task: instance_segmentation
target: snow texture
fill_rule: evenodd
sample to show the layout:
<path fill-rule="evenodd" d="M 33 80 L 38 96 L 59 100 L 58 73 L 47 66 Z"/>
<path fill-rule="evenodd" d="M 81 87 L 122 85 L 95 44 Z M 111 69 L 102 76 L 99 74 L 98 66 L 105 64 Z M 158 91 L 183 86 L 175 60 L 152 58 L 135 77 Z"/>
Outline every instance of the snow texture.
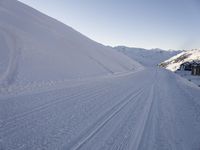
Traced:
<path fill-rule="evenodd" d="M 0 103 L 0 150 L 200 150 L 200 89 L 188 81 L 167 70 L 154 67 L 145 68 L 135 61 L 111 48 L 106 47 L 91 40 L 61 23 L 15 0 L 0 0 L 0 80 L 1 84 Z"/>
<path fill-rule="evenodd" d="M 25 85 L 58 80 L 83 78 L 93 76 L 99 76 L 107 74 L 111 74 L 121 72 L 126 72 L 132 70 L 136 70 L 142 67 L 139 63 L 135 62 L 129 58 L 114 50 L 91 40 L 80 33 L 65 25 L 17 1 L 0 1 L 0 40 L 1 44 L 0 49 L 1 56 L 0 65 L 0 83 L 6 85 L 11 83 Z"/>
<path fill-rule="evenodd" d="M 200 61 L 200 49 L 195 49 L 191 50 L 183 51 L 182 53 L 178 54 L 175 56 L 174 56 L 171 58 L 161 63 L 162 66 L 165 66 L 163 67 L 169 70 L 174 71 L 175 71 L 179 69 L 181 64 L 183 64 L 185 62 Z"/>
<path fill-rule="evenodd" d="M 94 79 L 73 87 L 69 87 L 40 93 L 2 98 L 0 102 L 0 149 L 5 150 L 17 149 L 24 150 L 56 150 L 78 150 L 76 149 L 86 150 L 90 149 L 95 150 L 103 149 L 104 150 L 114 150 L 118 149 L 127 150 L 163 150 L 167 149 L 178 150 L 200 149 L 200 103 L 199 99 L 200 93 L 198 88 L 193 86 L 188 82 L 168 71 L 159 69 L 146 69 L 135 73 L 120 76 Z"/>
<path fill-rule="evenodd" d="M 191 50 L 184 51 L 181 53 L 176 55 L 165 61 L 160 64 L 160 66 L 161 66 L 167 69 L 176 73 L 184 78 L 185 78 L 189 81 L 194 83 L 195 84 L 200 87 L 200 78 L 199 76 L 195 76 L 191 75 L 191 71 L 177 70 L 180 69 L 181 64 L 186 63 L 184 62 L 200 61 L 200 49 L 195 49 Z"/>
<path fill-rule="evenodd" d="M 143 66 L 150 67 L 156 66 L 162 62 L 181 52 L 181 51 L 170 50 L 152 49 L 146 50 L 148 49 L 136 48 L 131 48 L 123 46 L 119 46 L 114 48 L 121 52 L 136 61 L 141 63 Z"/>

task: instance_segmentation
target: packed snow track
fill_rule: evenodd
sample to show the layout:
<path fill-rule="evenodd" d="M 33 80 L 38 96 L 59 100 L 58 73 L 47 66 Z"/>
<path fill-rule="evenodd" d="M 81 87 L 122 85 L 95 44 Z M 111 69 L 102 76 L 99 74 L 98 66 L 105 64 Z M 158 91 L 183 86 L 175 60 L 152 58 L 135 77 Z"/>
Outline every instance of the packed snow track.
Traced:
<path fill-rule="evenodd" d="M 68 87 L 51 91 L 6 97 L 0 99 L 0 150 L 94 150 L 196 150 L 200 149 L 200 93 L 199 89 L 187 84 L 187 82 L 170 72 L 164 70 L 154 69 L 145 69 L 145 70 L 122 76 L 117 76 L 94 79 L 73 87 Z"/>

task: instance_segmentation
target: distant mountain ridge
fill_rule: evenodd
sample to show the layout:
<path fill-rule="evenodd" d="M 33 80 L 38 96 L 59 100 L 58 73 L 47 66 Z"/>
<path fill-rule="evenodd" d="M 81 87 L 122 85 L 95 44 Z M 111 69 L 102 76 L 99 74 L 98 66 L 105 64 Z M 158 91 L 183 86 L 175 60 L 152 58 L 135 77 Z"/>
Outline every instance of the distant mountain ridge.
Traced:
<path fill-rule="evenodd" d="M 147 67 L 151 67 L 156 66 L 162 62 L 181 52 L 182 51 L 168 50 L 163 50 L 158 48 L 154 49 L 149 49 L 149 50 L 142 48 L 131 48 L 124 46 L 117 46 L 119 47 L 115 47 L 115 49 L 133 59 L 137 61 L 143 65 Z"/>

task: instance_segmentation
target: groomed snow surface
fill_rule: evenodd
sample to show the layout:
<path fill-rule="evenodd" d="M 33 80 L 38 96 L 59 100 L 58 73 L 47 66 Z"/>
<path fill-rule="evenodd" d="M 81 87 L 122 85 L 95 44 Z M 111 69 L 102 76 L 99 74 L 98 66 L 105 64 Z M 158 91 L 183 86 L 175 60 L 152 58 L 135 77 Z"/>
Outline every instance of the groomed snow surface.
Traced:
<path fill-rule="evenodd" d="M 137 62 L 110 48 L 97 43 L 80 34 L 69 27 L 15 0 L 1 0 L 0 3 L 0 150 L 110 150 L 200 150 L 200 89 L 189 82 L 171 72 L 153 67 L 149 68 L 145 68 Z"/>
<path fill-rule="evenodd" d="M 116 76 L 92 80 L 73 87 L 68 87 L 56 90 L 40 93 L 5 98 L 1 99 L 0 104 L 1 123 L 0 124 L 0 149 L 5 150 L 64 150 L 75 150 L 79 149 L 84 150 L 155 150 L 198 150 L 200 146 L 200 103 L 199 99 L 200 95 L 199 89 L 191 85 L 186 81 L 170 72 L 158 69 L 145 69 L 145 70 L 122 76 Z"/>

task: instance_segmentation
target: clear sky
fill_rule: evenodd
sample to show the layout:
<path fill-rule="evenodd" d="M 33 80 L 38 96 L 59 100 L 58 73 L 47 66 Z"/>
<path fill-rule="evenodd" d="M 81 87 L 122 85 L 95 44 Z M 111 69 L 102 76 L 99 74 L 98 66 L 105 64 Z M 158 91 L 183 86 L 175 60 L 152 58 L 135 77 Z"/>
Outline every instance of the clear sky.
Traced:
<path fill-rule="evenodd" d="M 173 49 L 185 49 L 200 48 L 200 0 L 19 0 L 43 12 L 44 13 L 57 19 L 72 27 L 90 38 L 105 45 L 115 46 L 120 45 L 124 45 L 132 47 L 154 48 Z"/>

